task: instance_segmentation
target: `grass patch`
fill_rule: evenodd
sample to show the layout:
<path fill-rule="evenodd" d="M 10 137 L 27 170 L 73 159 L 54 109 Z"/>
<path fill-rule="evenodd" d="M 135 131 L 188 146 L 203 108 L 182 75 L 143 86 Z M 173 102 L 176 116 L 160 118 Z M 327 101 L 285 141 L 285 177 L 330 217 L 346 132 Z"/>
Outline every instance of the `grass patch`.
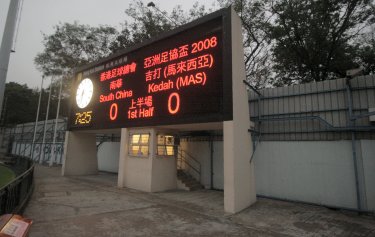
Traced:
<path fill-rule="evenodd" d="M 7 184 L 15 178 L 15 173 L 10 169 L 2 165 L 0 165 L 0 188 L 1 188 Z"/>

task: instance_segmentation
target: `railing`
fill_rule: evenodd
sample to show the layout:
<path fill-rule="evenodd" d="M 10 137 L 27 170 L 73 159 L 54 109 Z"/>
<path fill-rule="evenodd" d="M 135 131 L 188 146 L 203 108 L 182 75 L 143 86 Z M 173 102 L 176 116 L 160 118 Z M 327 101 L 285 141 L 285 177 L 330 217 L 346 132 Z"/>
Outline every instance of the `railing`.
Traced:
<path fill-rule="evenodd" d="M 33 175 L 34 171 L 34 165 L 31 160 L 27 160 L 28 163 L 27 170 L 22 173 L 9 183 L 0 189 L 0 215 L 7 213 L 21 213 L 25 207 L 25 206 L 31 195 L 34 187 Z"/>
<path fill-rule="evenodd" d="M 182 170 L 188 173 L 198 180 L 199 182 L 201 179 L 201 166 L 200 162 L 185 151 L 180 149 L 178 151 L 177 164 L 177 168 L 178 170 Z"/>

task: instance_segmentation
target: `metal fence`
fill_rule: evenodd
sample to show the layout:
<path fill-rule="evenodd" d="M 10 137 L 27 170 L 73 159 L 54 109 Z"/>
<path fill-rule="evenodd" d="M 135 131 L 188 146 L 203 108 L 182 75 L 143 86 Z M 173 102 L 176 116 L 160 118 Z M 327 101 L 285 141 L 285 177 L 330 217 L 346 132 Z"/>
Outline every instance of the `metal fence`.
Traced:
<path fill-rule="evenodd" d="M 250 118 L 255 124 L 254 134 L 263 141 L 283 141 L 346 140 L 351 139 L 351 133 L 355 131 L 357 139 L 375 139 L 375 126 L 374 122 L 370 122 L 370 115 L 375 115 L 370 109 L 375 107 L 375 76 L 361 76 L 353 79 L 346 78 L 291 86 L 287 87 L 265 89 L 258 91 L 250 91 L 249 96 Z"/>
<path fill-rule="evenodd" d="M 22 124 L 19 124 L 14 127 L 8 128 L 0 128 L 0 153 L 11 154 L 21 156 L 29 157 L 34 161 L 40 163 L 45 163 L 61 165 L 62 163 L 66 130 L 67 124 L 67 118 L 64 118 L 56 120 L 39 121 L 36 126 L 34 122 Z M 98 149 L 103 142 L 120 142 L 120 136 L 116 134 L 97 134 L 97 147 Z M 55 128 L 56 132 L 55 143 L 53 143 L 53 138 Z M 34 130 L 35 132 L 35 140 L 34 137 Z M 44 134 L 45 138 L 43 139 Z"/>
<path fill-rule="evenodd" d="M 34 172 L 34 165 L 32 161 L 28 159 L 21 157 L 14 157 L 14 159 L 23 159 L 27 164 L 27 169 L 19 175 L 13 180 L 5 186 L 0 189 L 0 215 L 7 213 L 21 213 L 23 210 L 32 193 L 34 186 L 33 174 Z"/>
<path fill-rule="evenodd" d="M 65 141 L 66 118 L 58 119 L 56 124 L 56 120 L 40 121 L 35 125 L 35 123 L 31 123 L 19 124 L 14 127 L 3 129 L 3 138 L 0 145 L 3 153 L 31 157 L 34 161 L 47 162 L 52 158 L 54 163 L 61 164 L 62 158 L 64 139 Z M 54 137 L 55 125 L 56 127 L 56 132 L 55 143 L 53 143 Z"/>

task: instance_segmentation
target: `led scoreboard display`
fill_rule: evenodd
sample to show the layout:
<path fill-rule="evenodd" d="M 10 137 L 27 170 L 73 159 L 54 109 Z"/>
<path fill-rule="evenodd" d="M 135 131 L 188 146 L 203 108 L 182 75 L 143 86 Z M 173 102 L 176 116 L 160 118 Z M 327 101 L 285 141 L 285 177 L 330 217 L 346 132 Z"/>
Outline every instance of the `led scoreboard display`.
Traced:
<path fill-rule="evenodd" d="M 76 71 L 71 97 L 71 107 L 69 121 L 69 130 L 90 129 L 98 129 L 196 123 L 224 121 L 232 119 L 232 105 L 230 25 L 229 9 L 224 9 L 181 27 L 160 37 L 95 63 L 86 66 Z"/>

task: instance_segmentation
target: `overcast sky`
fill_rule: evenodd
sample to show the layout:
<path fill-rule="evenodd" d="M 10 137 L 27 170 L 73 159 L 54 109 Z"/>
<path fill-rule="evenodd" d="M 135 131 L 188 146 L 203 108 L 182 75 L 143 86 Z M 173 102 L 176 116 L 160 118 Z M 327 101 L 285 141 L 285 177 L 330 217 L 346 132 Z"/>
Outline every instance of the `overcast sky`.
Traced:
<path fill-rule="evenodd" d="M 130 0 L 33 0 L 24 0 L 17 42 L 16 43 L 16 52 L 11 55 L 8 69 L 7 82 L 14 81 L 22 84 L 26 83 L 30 87 L 35 88 L 40 86 L 41 78 L 41 73 L 37 71 L 34 65 L 33 60 L 37 53 L 43 51 L 42 38 L 42 32 L 49 34 L 53 32 L 53 26 L 61 22 L 74 22 L 75 20 L 83 24 L 88 24 L 93 26 L 104 25 L 109 25 L 114 26 L 120 29 L 120 23 L 124 21 L 126 17 L 124 11 L 132 1 Z M 175 5 L 182 5 L 183 9 L 190 9 L 196 1 L 184 0 L 155 0 L 154 3 L 162 10 L 171 11 Z M 0 40 L 2 39 L 6 17 L 10 0 L 0 0 Z M 215 0 L 201 0 L 200 3 L 210 7 Z M 144 3 L 146 4 L 150 1 L 148 0 Z"/>

